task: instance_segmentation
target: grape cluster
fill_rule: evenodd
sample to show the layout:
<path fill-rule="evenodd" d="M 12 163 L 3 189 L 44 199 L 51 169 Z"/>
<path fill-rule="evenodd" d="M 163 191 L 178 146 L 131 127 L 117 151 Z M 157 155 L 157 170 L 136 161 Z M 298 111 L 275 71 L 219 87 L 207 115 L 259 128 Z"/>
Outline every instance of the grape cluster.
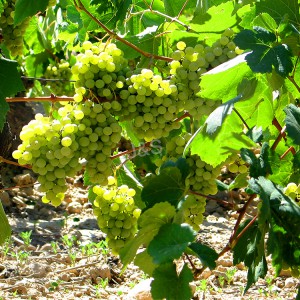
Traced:
<path fill-rule="evenodd" d="M 183 216 L 184 222 L 188 224 L 196 231 L 198 231 L 200 226 L 203 222 L 204 217 L 203 214 L 205 211 L 206 204 L 206 200 L 205 197 L 198 196 L 194 195 L 187 195 L 179 211 L 181 212 Z"/>
<path fill-rule="evenodd" d="M 284 194 L 288 196 L 293 199 L 300 205 L 300 184 L 296 185 L 298 184 L 291 182 L 284 188 Z"/>
<path fill-rule="evenodd" d="M 94 213 L 97 217 L 99 228 L 107 235 L 108 245 L 112 250 L 113 254 L 118 254 L 120 249 L 124 246 L 126 242 L 133 238 L 137 230 L 137 221 L 142 211 L 135 205 L 134 198 L 136 192 L 134 189 L 130 188 L 126 185 L 116 186 L 116 181 L 114 177 L 110 176 L 108 179 L 108 186 L 103 186 L 95 185 L 93 188 L 93 192 L 97 195 L 94 201 Z"/>
<path fill-rule="evenodd" d="M 170 73 L 174 81 L 178 87 L 178 98 L 184 102 L 184 109 L 189 112 L 190 115 L 199 120 L 204 115 L 209 115 L 216 107 L 220 105 L 221 101 L 210 100 L 202 98 L 196 95 L 200 90 L 199 84 L 200 82 L 200 76 L 208 70 L 215 67 L 220 64 L 225 62 L 241 53 L 241 51 L 232 40 L 233 33 L 232 29 L 228 28 L 224 32 L 220 38 L 211 47 L 200 44 L 195 45 L 195 47 L 187 47 L 183 41 L 177 42 L 177 49 L 171 55 L 173 61 L 169 64 L 170 68 Z"/>
<path fill-rule="evenodd" d="M 8 0 L 3 3 L 4 10 L 0 17 L 0 28 L 2 29 L 2 33 L 4 44 L 10 52 L 13 57 L 15 56 L 22 55 L 23 51 L 23 36 L 29 24 L 29 18 L 26 19 L 18 25 L 14 26 L 15 4 L 16 0 Z"/>
<path fill-rule="evenodd" d="M 229 164 L 228 165 L 228 171 L 232 173 L 239 173 L 244 174 L 248 172 L 248 167 L 245 161 L 238 155 L 234 155 L 230 160 L 231 160 Z"/>
<path fill-rule="evenodd" d="M 138 137 L 147 141 L 168 136 L 170 131 L 180 128 L 180 122 L 174 122 L 179 112 L 183 110 L 183 103 L 177 98 L 177 87 L 171 80 L 165 79 L 160 75 L 155 75 L 151 69 L 141 69 L 132 74 L 126 81 L 128 87 L 120 92 L 120 97 L 122 100 L 123 109 L 120 116 L 120 120 L 133 120 L 133 127 Z"/>
<path fill-rule="evenodd" d="M 86 169 L 90 183 L 107 184 L 107 177 L 112 174 L 112 162 L 110 158 L 112 150 L 119 143 L 121 136 L 121 127 L 109 113 L 110 108 L 105 105 L 95 103 L 88 99 L 87 101 L 73 105 L 69 103 L 58 109 L 59 118 L 55 119 L 37 114 L 35 118 L 28 125 L 24 126 L 20 134 L 22 143 L 17 150 L 13 152 L 13 157 L 18 160 L 19 164 L 23 165 L 27 164 L 32 165 L 32 170 L 39 175 L 37 180 L 41 183 L 40 190 L 46 193 L 42 201 L 49 202 L 56 206 L 60 204 L 64 197 L 64 193 L 67 189 L 65 180 L 66 176 L 72 177 L 83 167 L 79 162 L 81 157 L 86 159 Z"/>
<path fill-rule="evenodd" d="M 217 167 L 215 168 L 209 164 L 206 163 L 197 155 L 186 154 L 186 160 L 190 168 L 190 173 L 186 180 L 186 185 L 190 190 L 208 195 L 217 193 L 217 186 L 215 180 L 219 175 L 222 167 Z M 164 161 L 169 160 L 175 161 L 182 156 L 185 146 L 191 137 L 191 134 L 185 132 L 185 134 L 174 137 L 167 141 L 166 146 L 166 155 L 156 161 L 156 165 L 160 166 Z"/>
<path fill-rule="evenodd" d="M 45 79 L 58 79 L 54 81 L 47 81 L 47 86 L 55 95 L 62 96 L 62 95 L 69 96 L 73 96 L 74 94 L 74 86 L 70 81 L 72 78 L 72 74 L 69 62 L 65 61 L 66 60 L 62 60 L 57 64 L 49 64 L 44 75 Z"/>
<path fill-rule="evenodd" d="M 122 51 L 116 47 L 115 43 L 101 43 L 97 45 L 85 40 L 82 46 L 84 53 L 81 53 L 76 56 L 76 63 L 71 67 L 72 72 L 76 79 L 74 100 L 77 102 L 81 102 L 86 96 L 92 99 L 97 99 L 102 102 L 110 102 L 112 111 L 121 111 L 122 107 L 118 99 L 119 91 L 124 86 L 126 79 L 126 74 L 129 70 L 127 61 L 124 57 Z"/>

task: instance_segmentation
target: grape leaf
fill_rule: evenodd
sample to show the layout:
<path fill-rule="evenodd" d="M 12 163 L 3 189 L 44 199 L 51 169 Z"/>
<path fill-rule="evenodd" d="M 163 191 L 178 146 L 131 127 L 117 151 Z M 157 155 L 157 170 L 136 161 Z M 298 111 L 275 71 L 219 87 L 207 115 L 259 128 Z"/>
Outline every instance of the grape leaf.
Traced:
<path fill-rule="evenodd" d="M 125 267 L 133 260 L 139 247 L 144 244 L 148 244 L 158 232 L 161 226 L 171 221 L 175 215 L 176 212 L 174 207 L 170 204 L 166 202 L 160 202 L 149 209 L 142 213 L 138 221 L 140 229 L 134 238 L 128 242 L 120 252 L 120 257 L 122 262 Z"/>
<path fill-rule="evenodd" d="M 300 257 L 299 253 L 300 243 L 300 207 L 290 198 L 283 193 L 282 189 L 269 180 L 263 177 L 259 177 L 258 179 L 251 179 L 249 182 L 250 187 L 257 192 L 262 200 L 262 204 L 259 215 L 259 224 L 266 224 L 270 229 L 268 241 L 268 251 L 272 256 L 273 264 L 276 268 L 276 272 L 279 273 L 284 262 L 289 266 L 299 268 L 300 264 Z"/>
<path fill-rule="evenodd" d="M 293 69 L 292 54 L 286 44 L 277 45 L 275 44 L 276 40 L 275 34 L 269 31 L 264 28 L 258 26 L 254 26 L 252 31 L 247 29 L 242 31 L 235 36 L 234 41 L 240 49 L 251 49 L 252 51 L 247 54 L 245 58 L 249 66 L 253 72 L 264 73 L 271 73 L 273 66 L 277 73 L 284 77 L 286 77 Z"/>
<path fill-rule="evenodd" d="M 234 152 L 238 152 L 242 148 L 246 148 L 251 147 L 256 144 L 248 138 L 242 131 L 242 125 L 241 121 L 235 113 L 228 116 L 223 123 L 219 131 L 213 136 L 208 135 L 205 130 L 205 126 L 200 128 L 199 129 L 190 140 L 185 149 L 184 154 L 188 153 L 189 149 L 191 150 L 191 154 L 198 154 L 203 161 L 215 167 L 223 163 Z"/>
<path fill-rule="evenodd" d="M 189 246 L 189 247 L 198 257 L 203 265 L 208 267 L 212 270 L 216 268 L 216 261 L 218 258 L 218 253 L 213 249 L 205 245 L 198 242 L 196 243 L 191 243 Z"/>
<path fill-rule="evenodd" d="M 287 1 L 283 0 L 266 0 L 258 2 L 255 4 L 256 14 L 257 15 L 261 13 L 267 13 L 274 18 L 277 22 L 281 22 L 283 15 L 287 15 L 289 16 L 289 20 L 295 24 L 297 27 L 300 22 L 299 7 L 299 1 L 297 0 L 291 0 Z"/>
<path fill-rule="evenodd" d="M 211 135 L 215 134 L 218 129 L 220 128 L 224 121 L 226 117 L 232 113 L 234 106 L 234 104 L 242 98 L 242 96 L 241 95 L 224 103 L 218 107 L 210 114 L 206 120 L 205 124 L 207 124 L 206 129 L 206 134 L 207 132 L 210 136 Z"/>
<path fill-rule="evenodd" d="M 134 261 L 134 265 L 138 266 L 141 270 L 147 274 L 152 277 L 153 272 L 158 265 L 153 262 L 153 260 L 152 256 L 150 256 L 146 248 L 145 250 L 137 254 L 135 259 Z"/>
<path fill-rule="evenodd" d="M 181 171 L 176 167 L 169 167 L 161 170 L 160 175 L 154 175 L 147 177 L 144 183 L 144 187 L 141 194 L 142 199 L 145 203 L 148 208 L 152 207 L 152 206 L 158 202 L 162 202 L 167 201 L 176 207 L 179 201 L 182 197 L 184 193 L 185 189 L 185 185 L 182 176 Z"/>
<path fill-rule="evenodd" d="M 175 0 L 171 1 L 167 0 L 164 0 L 165 13 L 169 16 L 174 17 L 178 16 L 178 15 L 182 10 L 183 6 L 184 8 L 185 1 L 181 0 Z"/>
<path fill-rule="evenodd" d="M 288 134 L 293 140 L 293 141 L 296 145 L 300 145 L 300 108 L 297 107 L 293 104 L 291 104 L 284 108 L 284 112 L 286 113 L 285 124 L 286 122 L 286 130 Z"/>
<path fill-rule="evenodd" d="M 258 178 L 260 176 L 266 176 L 271 173 L 271 166 L 268 159 L 269 157 L 269 146 L 266 142 L 262 146 L 260 154 L 258 158 L 256 156 L 250 149 L 244 149 L 246 148 L 241 149 L 241 156 L 244 161 L 250 165 L 249 170 L 249 175 L 254 178 Z"/>
<path fill-rule="evenodd" d="M 130 161 L 126 161 L 128 162 L 122 164 L 122 167 L 118 168 L 117 167 L 116 174 L 118 187 L 124 184 L 131 188 L 132 188 L 136 191 L 136 195 L 134 197 L 135 204 L 140 208 L 142 209 L 146 206 L 145 205 L 141 200 L 141 190 L 142 186 L 141 184 L 136 177 L 136 175 L 133 169 L 132 162 Z M 118 161 L 115 161 L 116 164 L 119 165 Z"/>
<path fill-rule="evenodd" d="M 161 265 L 153 271 L 153 275 L 154 279 L 151 284 L 151 292 L 153 299 L 161 299 L 184 300 L 190 300 L 192 297 L 192 293 L 189 284 L 193 279 L 193 275 L 191 271 L 185 263 L 178 277 L 176 266 L 174 263 L 167 263 Z"/>
<path fill-rule="evenodd" d="M 239 87 L 246 78 L 250 78 L 253 76 L 251 71 L 249 67 L 245 61 L 245 55 L 243 54 L 227 62 L 220 65 L 208 72 L 203 75 L 200 84 L 201 91 L 200 94 L 201 97 L 216 100 L 222 99 L 223 103 L 227 101 L 246 91 L 248 96 L 249 93 L 248 88 L 249 87 L 245 86 L 243 91 Z M 253 86 L 252 93 L 255 89 L 255 86 Z"/>
<path fill-rule="evenodd" d="M 23 84 L 19 73 L 17 69 L 18 65 L 17 61 L 7 60 L 9 59 L 0 58 L 0 112 L 1 110 L 0 117 L 0 131 L 3 127 L 6 119 L 6 114 L 9 109 L 9 106 L 5 100 L 5 98 L 11 96 L 16 96 L 17 92 L 22 91 L 25 89 Z"/>
<path fill-rule="evenodd" d="M 267 13 L 261 13 L 253 20 L 252 25 L 255 26 L 263 27 L 264 28 L 271 32 L 275 32 L 275 31 L 277 28 L 278 27 L 276 21 Z"/>
<path fill-rule="evenodd" d="M 153 258 L 153 263 L 160 264 L 172 261 L 179 258 L 185 250 L 189 244 L 195 239 L 196 233 L 189 225 L 185 224 L 180 224 L 173 223 L 169 224 L 166 224 L 160 227 L 158 234 L 153 238 L 148 247 L 148 252 Z"/>
<path fill-rule="evenodd" d="M 0 202 L 0 229 L 1 227 L 0 234 L 0 245 L 4 243 L 11 235 L 11 230 L 10 226 L 8 222 L 8 220 L 4 211 L 1 201 Z"/>
<path fill-rule="evenodd" d="M 48 6 L 49 0 L 37 0 L 32 3 L 32 0 L 18 0 L 17 2 L 16 0 L 15 10 L 14 21 L 14 25 L 18 25 L 28 17 L 34 16 L 37 12 L 44 12 Z"/>
<path fill-rule="evenodd" d="M 244 293 L 248 290 L 253 283 L 257 282 L 259 277 L 264 278 L 267 272 L 267 264 L 264 252 L 264 239 L 265 233 L 259 228 L 258 221 L 255 221 L 244 233 L 238 240 L 236 244 L 233 248 L 233 262 L 235 265 L 244 262 L 248 268 L 247 279 L 247 284 L 245 288 Z M 248 224 L 251 220 L 248 220 L 241 224 L 237 232 L 238 235 Z"/>

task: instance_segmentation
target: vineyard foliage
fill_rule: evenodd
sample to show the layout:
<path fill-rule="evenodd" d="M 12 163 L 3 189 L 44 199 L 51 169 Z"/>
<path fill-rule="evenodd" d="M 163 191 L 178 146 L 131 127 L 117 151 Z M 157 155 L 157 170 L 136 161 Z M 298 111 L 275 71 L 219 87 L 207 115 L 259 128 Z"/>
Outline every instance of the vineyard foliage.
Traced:
<path fill-rule="evenodd" d="M 30 166 L 37 175 L 43 202 L 59 206 L 67 189 L 66 177 L 72 177 L 83 170 L 84 184 L 89 188 L 89 198 L 100 228 L 105 234 L 113 254 L 119 255 L 124 267 L 132 262 L 152 278 L 151 291 L 154 299 L 190 299 L 192 295 L 189 283 L 207 267 L 214 269 L 218 258 L 227 251 L 232 251 L 234 265 L 242 262 L 248 267 L 248 280 L 245 292 L 260 278 L 264 278 L 268 269 L 266 256 L 271 255 L 276 276 L 284 269 L 289 269 L 293 276 L 300 277 L 300 107 L 300 25 L 299 0 L 202 0 L 104 0 L 0 0 L 1 51 L 0 64 L 0 129 L 4 127 L 10 102 L 40 100 L 46 114 L 38 114 L 20 133 L 21 143 L 11 156 L 21 165 Z M 247 195 L 246 204 L 239 211 L 239 217 L 230 239 L 221 253 L 197 241 L 197 233 L 203 221 L 206 199 L 219 200 L 214 196 L 220 191 L 228 191 L 242 189 Z M 0 205 L 0 244 L 11 234 L 4 211 Z M 257 215 L 247 219 L 245 213 L 254 199 L 258 200 Z M 190 264 L 186 257 L 193 257 L 199 261 L 200 269 Z M 226 176 L 233 179 L 229 184 L 223 183 Z M 177 263 L 181 257 L 184 262 L 179 270 Z"/>

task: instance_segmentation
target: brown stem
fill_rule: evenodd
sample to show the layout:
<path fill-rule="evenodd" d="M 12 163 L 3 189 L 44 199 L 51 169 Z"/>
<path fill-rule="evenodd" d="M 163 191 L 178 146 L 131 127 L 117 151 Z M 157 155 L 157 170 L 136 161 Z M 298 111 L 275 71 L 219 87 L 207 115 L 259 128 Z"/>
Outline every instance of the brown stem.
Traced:
<path fill-rule="evenodd" d="M 239 210 L 239 216 L 233 230 L 233 233 L 230 238 L 227 244 L 221 251 L 218 255 L 218 259 L 219 258 L 229 251 L 235 246 L 237 242 L 246 231 L 253 223 L 257 218 L 257 216 L 256 215 L 239 234 L 240 235 L 236 236 L 236 233 L 242 219 L 245 214 L 248 207 L 253 200 L 256 196 L 256 194 L 253 194 L 248 200 L 244 206 Z M 197 269 L 194 273 L 194 278 L 196 278 L 201 275 L 206 268 L 206 266 L 199 269 Z"/>
<path fill-rule="evenodd" d="M 41 78 L 33 77 L 21 76 L 21 79 L 32 80 L 45 81 L 56 82 L 54 81 L 67 82 L 76 82 L 75 80 L 63 79 L 53 79 Z"/>
<path fill-rule="evenodd" d="M 298 91 L 300 94 L 300 87 L 296 82 L 294 78 L 295 77 L 290 76 L 287 78 L 291 81 Z"/>
<path fill-rule="evenodd" d="M 221 199 L 215 198 L 211 196 L 202 194 L 202 193 L 197 192 L 190 190 L 189 189 L 188 193 L 196 195 L 201 196 L 210 200 L 212 200 L 220 203 L 224 205 L 225 206 L 229 206 L 233 207 L 233 204 L 228 202 Z"/>
<path fill-rule="evenodd" d="M 238 211 L 239 215 L 239 216 L 234 227 L 233 232 L 229 240 L 229 244 L 231 244 L 234 239 L 236 235 L 237 230 L 247 210 L 249 206 L 252 202 L 256 196 L 256 194 L 254 194 L 250 196 L 250 197 L 243 207 Z"/>
<path fill-rule="evenodd" d="M 39 101 L 37 102 L 44 101 L 58 102 L 63 101 L 74 101 L 73 97 L 60 96 L 50 95 L 52 96 L 44 97 L 16 97 L 6 98 L 6 102 L 30 102 Z"/>
<path fill-rule="evenodd" d="M 141 149 L 148 148 L 150 147 L 151 143 L 152 142 L 148 142 L 138 147 L 135 147 L 132 149 L 124 151 L 110 157 L 111 160 L 112 158 L 112 160 L 119 157 L 129 154 Z"/>
<path fill-rule="evenodd" d="M 231 242 L 230 247 L 231 249 L 234 248 L 238 241 L 249 228 L 250 227 L 251 227 L 258 217 L 258 215 L 256 215 L 243 229 L 233 241 Z"/>
<path fill-rule="evenodd" d="M 279 143 L 281 139 L 286 137 L 286 133 L 284 132 L 286 128 L 286 126 L 284 126 L 281 130 L 278 136 L 271 147 L 271 150 L 275 151 L 275 150 Z"/>
<path fill-rule="evenodd" d="M 0 163 L 3 162 L 7 164 L 16 165 L 14 166 L 22 167 L 26 168 L 31 169 L 31 166 L 27 165 L 20 165 L 19 163 L 12 161 L 6 159 L 1 156 L 0 157 Z"/>
<path fill-rule="evenodd" d="M 190 117 L 192 116 L 188 113 L 190 112 L 185 112 L 184 114 L 173 121 L 174 122 L 179 122 L 185 118 Z"/>
<path fill-rule="evenodd" d="M 188 254 L 185 253 L 185 257 L 186 257 L 190 264 L 194 271 L 195 270 L 197 269 L 192 261 L 188 255 Z"/>
<path fill-rule="evenodd" d="M 1 188 L 0 191 L 7 191 L 12 190 L 17 188 L 21 189 L 19 188 L 24 188 L 31 187 L 35 184 L 26 184 L 28 185 L 23 185 L 17 186 L 6 188 Z"/>
<path fill-rule="evenodd" d="M 157 60 L 159 60 L 172 61 L 173 59 L 169 57 L 156 55 L 148 52 L 146 52 L 139 48 L 137 46 L 122 38 L 108 28 L 101 22 L 88 11 L 84 6 L 80 0 L 74 0 L 74 3 L 77 9 L 77 10 L 81 10 L 83 11 L 94 21 L 103 29 L 113 38 L 117 40 L 130 47 L 144 56 L 149 58 L 153 58 Z"/>
<path fill-rule="evenodd" d="M 292 152 L 293 155 L 297 154 L 296 153 L 296 151 L 293 146 L 289 147 L 280 157 L 281 161 L 289 152 Z"/>

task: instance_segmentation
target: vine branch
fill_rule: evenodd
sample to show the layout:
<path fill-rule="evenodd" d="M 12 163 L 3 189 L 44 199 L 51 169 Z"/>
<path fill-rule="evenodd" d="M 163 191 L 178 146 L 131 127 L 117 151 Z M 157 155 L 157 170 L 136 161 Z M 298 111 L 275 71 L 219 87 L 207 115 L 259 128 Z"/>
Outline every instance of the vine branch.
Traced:
<path fill-rule="evenodd" d="M 55 102 L 68 101 L 74 101 L 73 97 L 60 96 L 56 96 L 52 94 L 51 96 L 41 97 L 14 97 L 6 98 L 6 102 L 33 102 L 38 101 L 36 102 L 47 101 Z"/>
<path fill-rule="evenodd" d="M 117 40 L 130 47 L 144 56 L 150 58 L 154 58 L 154 59 L 167 61 L 169 62 L 173 60 L 173 59 L 169 57 L 156 55 L 148 52 L 144 51 L 135 45 L 128 41 L 124 39 L 111 30 L 107 27 L 86 9 L 80 0 L 74 0 L 74 4 L 77 9 L 77 10 L 85 12 L 90 18 L 94 21 L 103 29 L 113 38 Z"/>

